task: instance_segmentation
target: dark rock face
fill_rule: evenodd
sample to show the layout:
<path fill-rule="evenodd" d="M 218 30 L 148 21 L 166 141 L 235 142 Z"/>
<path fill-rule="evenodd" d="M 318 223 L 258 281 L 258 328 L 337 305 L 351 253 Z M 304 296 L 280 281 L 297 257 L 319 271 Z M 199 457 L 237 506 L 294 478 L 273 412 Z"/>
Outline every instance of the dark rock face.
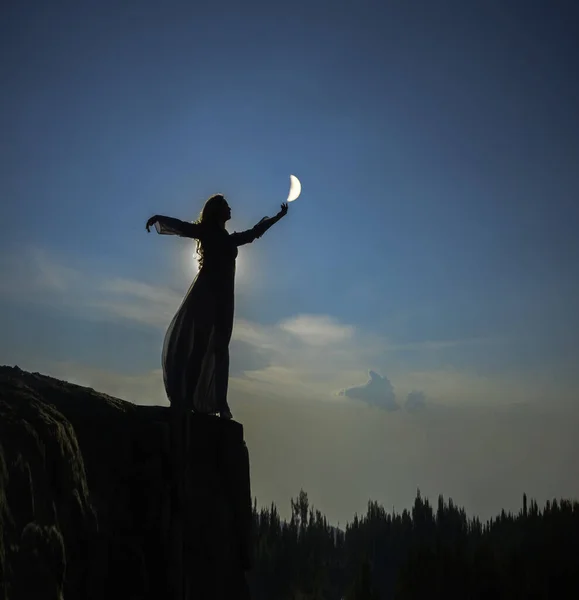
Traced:
<path fill-rule="evenodd" d="M 170 598 L 172 570 L 171 528 L 176 512 L 183 514 L 182 533 L 185 544 L 184 567 L 190 599 L 248 598 L 245 573 L 250 566 L 251 497 L 249 479 L 249 459 L 241 424 L 211 417 L 189 416 L 188 506 L 179 506 L 171 477 L 169 408 L 137 406 L 83 387 L 14 368 L 0 367 L 0 599 L 147 599 Z"/>

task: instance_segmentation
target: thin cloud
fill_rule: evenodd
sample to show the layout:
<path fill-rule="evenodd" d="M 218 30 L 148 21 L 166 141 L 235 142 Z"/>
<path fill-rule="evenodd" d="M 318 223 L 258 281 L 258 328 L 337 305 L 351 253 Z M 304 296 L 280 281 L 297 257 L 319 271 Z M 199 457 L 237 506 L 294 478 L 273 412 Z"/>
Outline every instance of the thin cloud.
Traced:
<path fill-rule="evenodd" d="M 316 315 L 302 314 L 283 321 L 279 325 L 281 329 L 292 334 L 308 345 L 321 346 L 332 344 L 340 343 L 352 338 L 354 334 L 354 327 L 342 324 L 328 315 Z"/>
<path fill-rule="evenodd" d="M 30 248 L 23 251 L 17 256 L 13 254 L 3 256 L 0 265 L 3 274 L 0 280 L 0 296 L 16 302 L 34 304 L 49 308 L 57 307 L 69 309 L 76 315 L 80 314 L 88 319 L 112 321 L 124 320 L 155 327 L 166 327 L 182 300 L 182 295 L 169 288 L 126 278 L 105 276 L 64 265 L 44 251 L 36 248 Z"/>
<path fill-rule="evenodd" d="M 0 295 L 8 299 L 44 302 L 54 294 L 58 295 L 69 289 L 72 283 L 78 281 L 80 273 L 74 269 L 52 260 L 46 252 L 38 248 L 28 248 L 15 253 L 3 253 L 0 259 L 0 267 L 2 274 L 0 278 Z"/>
<path fill-rule="evenodd" d="M 97 288 L 99 293 L 97 299 L 90 301 L 89 305 L 110 315 L 152 326 L 161 328 L 166 327 L 182 302 L 183 296 L 167 287 L 157 286 L 134 280 L 122 278 L 100 280 Z"/>
<path fill-rule="evenodd" d="M 414 342 L 390 344 L 389 349 L 393 351 L 407 350 L 426 351 L 434 351 L 460 347 L 496 343 L 504 342 L 504 338 L 496 337 L 485 337 L 467 338 L 440 340 L 423 340 Z"/>

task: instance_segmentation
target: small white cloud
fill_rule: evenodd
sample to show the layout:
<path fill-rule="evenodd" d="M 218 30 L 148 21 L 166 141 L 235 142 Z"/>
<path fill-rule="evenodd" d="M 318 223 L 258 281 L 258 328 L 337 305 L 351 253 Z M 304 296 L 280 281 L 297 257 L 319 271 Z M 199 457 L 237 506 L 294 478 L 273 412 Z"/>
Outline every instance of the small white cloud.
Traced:
<path fill-rule="evenodd" d="M 374 371 L 370 370 L 368 381 L 364 384 L 350 387 L 340 391 L 339 395 L 354 399 L 360 400 L 370 405 L 390 411 L 394 411 L 400 408 L 396 401 L 394 389 L 389 379 L 385 376 L 383 377 Z"/>

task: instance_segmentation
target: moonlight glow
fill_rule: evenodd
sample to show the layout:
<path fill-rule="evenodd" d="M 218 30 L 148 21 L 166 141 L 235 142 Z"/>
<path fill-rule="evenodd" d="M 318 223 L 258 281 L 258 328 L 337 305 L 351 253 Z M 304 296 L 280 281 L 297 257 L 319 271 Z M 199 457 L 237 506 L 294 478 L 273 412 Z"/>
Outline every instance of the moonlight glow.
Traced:
<path fill-rule="evenodd" d="M 199 257 L 196 250 L 196 243 L 193 239 L 190 250 L 189 248 L 182 254 L 183 268 L 188 277 L 195 277 L 199 271 Z M 240 248 L 240 250 L 236 260 L 236 272 L 235 276 L 237 284 L 247 283 L 248 277 L 249 277 L 248 266 L 249 257 L 247 256 L 250 252 L 250 248 Z M 232 229 L 230 231 L 239 231 L 242 229 Z M 253 263 L 255 260 L 255 255 L 252 259 Z"/>

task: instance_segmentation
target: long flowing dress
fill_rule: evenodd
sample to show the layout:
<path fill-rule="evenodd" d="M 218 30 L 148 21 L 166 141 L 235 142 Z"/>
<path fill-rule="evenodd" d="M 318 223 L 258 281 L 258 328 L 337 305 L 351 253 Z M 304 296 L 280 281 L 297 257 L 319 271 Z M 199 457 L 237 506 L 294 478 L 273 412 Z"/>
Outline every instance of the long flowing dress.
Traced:
<path fill-rule="evenodd" d="M 228 410 L 227 398 L 229 371 L 229 344 L 233 330 L 235 263 L 239 246 L 249 243 L 260 237 L 277 219 L 266 217 L 249 230 L 230 234 L 224 229 L 210 228 L 203 224 L 186 222 L 172 217 L 158 216 L 155 226 L 158 233 L 197 239 L 203 244 L 203 263 L 167 330 L 163 343 L 162 360 L 163 376 L 166 393 L 171 404 L 199 413 L 208 414 Z"/>

